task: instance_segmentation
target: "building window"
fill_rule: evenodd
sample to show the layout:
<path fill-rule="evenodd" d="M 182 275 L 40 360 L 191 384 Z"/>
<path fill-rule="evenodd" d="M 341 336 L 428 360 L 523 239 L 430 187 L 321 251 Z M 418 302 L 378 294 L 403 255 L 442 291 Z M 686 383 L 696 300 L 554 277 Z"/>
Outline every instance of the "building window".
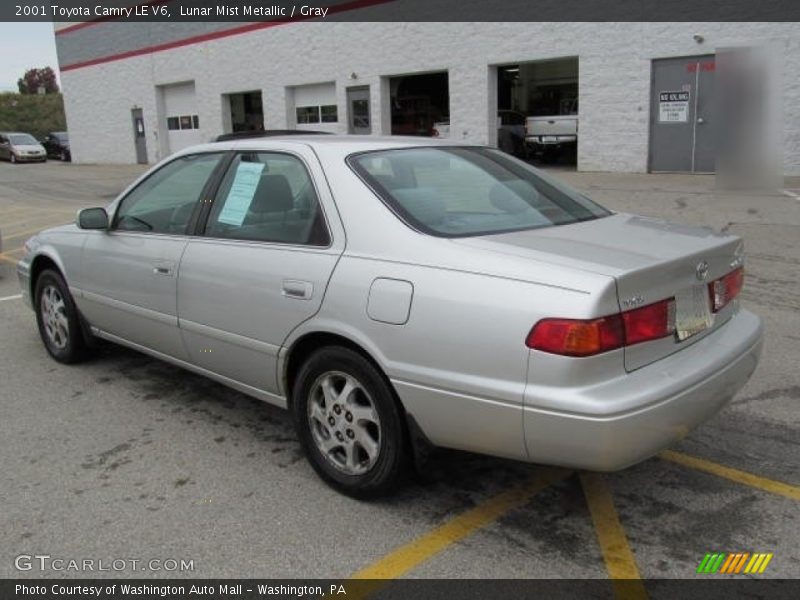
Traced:
<path fill-rule="evenodd" d="M 297 124 L 320 123 L 319 106 L 306 106 L 304 107 L 296 107 Z"/>
<path fill-rule="evenodd" d="M 321 115 L 321 122 L 326 123 L 334 123 L 338 121 L 337 112 L 337 105 L 325 105 L 320 107 Z"/>
<path fill-rule="evenodd" d="M 199 129 L 199 120 L 198 115 L 183 115 L 179 116 L 167 117 L 167 130 L 184 130 Z"/>

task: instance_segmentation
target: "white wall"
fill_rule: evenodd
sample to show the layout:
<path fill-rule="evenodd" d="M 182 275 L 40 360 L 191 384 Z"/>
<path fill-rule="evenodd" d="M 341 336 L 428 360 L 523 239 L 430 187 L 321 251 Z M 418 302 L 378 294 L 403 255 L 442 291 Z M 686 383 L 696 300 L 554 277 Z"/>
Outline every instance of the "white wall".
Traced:
<path fill-rule="evenodd" d="M 222 132 L 222 93 L 261 88 L 267 129 L 290 129 L 294 99 L 289 87 L 335 80 L 339 120 L 331 129 L 344 134 L 347 129 L 345 88 L 356 85 L 371 85 L 373 134 L 389 134 L 385 78 L 394 74 L 448 70 L 452 136 L 478 143 L 492 143 L 496 138 L 494 113 L 495 65 L 570 56 L 579 57 L 580 137 L 578 158 L 580 170 L 646 172 L 648 153 L 650 73 L 651 59 L 713 53 L 718 46 L 754 45 L 773 40 L 783 51 L 783 163 L 786 174 L 800 174 L 800 23 L 314 23 L 292 24 L 61 73 L 74 159 L 83 162 L 135 162 L 130 110 L 133 105 L 142 106 L 148 129 L 148 155 L 152 162 L 164 154 L 156 151 L 156 85 L 194 80 L 202 141 Z M 245 60 L 241 57 L 263 55 L 263 48 L 270 48 L 269 60 Z M 692 40 L 695 32 L 705 36 L 703 45 Z"/>

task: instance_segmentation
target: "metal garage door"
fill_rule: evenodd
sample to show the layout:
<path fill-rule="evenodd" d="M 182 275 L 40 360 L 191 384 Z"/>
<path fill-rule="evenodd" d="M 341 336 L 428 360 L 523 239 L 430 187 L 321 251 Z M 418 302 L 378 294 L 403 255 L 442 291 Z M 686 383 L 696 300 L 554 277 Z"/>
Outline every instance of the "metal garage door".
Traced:
<path fill-rule="evenodd" d="M 167 140 L 167 154 L 176 152 L 186 147 L 200 143 L 199 126 L 195 88 L 194 82 L 175 84 L 161 86 L 163 102 L 163 118 L 162 125 L 166 124 Z"/>
<path fill-rule="evenodd" d="M 650 140 L 650 172 L 715 172 L 715 153 L 713 128 L 714 120 L 713 110 L 715 59 L 714 55 L 654 60 L 652 70 Z"/>

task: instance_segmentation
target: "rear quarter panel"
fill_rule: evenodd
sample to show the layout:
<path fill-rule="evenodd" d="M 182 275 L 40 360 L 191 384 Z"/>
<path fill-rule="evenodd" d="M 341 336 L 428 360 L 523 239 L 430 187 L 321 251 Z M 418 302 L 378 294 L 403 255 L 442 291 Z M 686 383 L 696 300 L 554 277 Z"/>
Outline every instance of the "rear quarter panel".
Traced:
<path fill-rule="evenodd" d="M 333 275 L 321 311 L 291 334 L 286 346 L 310 331 L 326 331 L 342 335 L 364 347 L 380 365 L 391 381 L 406 411 L 413 417 L 430 440 L 436 445 L 521 459 L 526 458 L 522 419 L 522 409 L 527 378 L 529 351 L 524 341 L 533 324 L 544 316 L 586 314 L 588 306 L 616 298 L 612 279 L 601 293 L 582 292 L 459 270 L 382 260 L 344 254 Z M 390 324 L 370 318 L 368 308 L 370 287 L 377 277 L 410 282 L 414 289 L 408 319 L 404 324 Z"/>

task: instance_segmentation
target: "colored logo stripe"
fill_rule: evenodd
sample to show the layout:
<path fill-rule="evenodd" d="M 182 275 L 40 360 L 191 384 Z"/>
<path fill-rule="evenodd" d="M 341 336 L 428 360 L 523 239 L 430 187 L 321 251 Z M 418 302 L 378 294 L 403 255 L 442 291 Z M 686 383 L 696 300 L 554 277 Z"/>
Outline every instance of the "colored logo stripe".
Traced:
<path fill-rule="evenodd" d="M 697 568 L 697 573 L 710 574 L 718 573 L 723 574 L 738 574 L 742 573 L 749 574 L 763 573 L 773 556 L 773 553 L 756 553 L 740 552 L 738 553 L 706 553 L 704 557 Z"/>

